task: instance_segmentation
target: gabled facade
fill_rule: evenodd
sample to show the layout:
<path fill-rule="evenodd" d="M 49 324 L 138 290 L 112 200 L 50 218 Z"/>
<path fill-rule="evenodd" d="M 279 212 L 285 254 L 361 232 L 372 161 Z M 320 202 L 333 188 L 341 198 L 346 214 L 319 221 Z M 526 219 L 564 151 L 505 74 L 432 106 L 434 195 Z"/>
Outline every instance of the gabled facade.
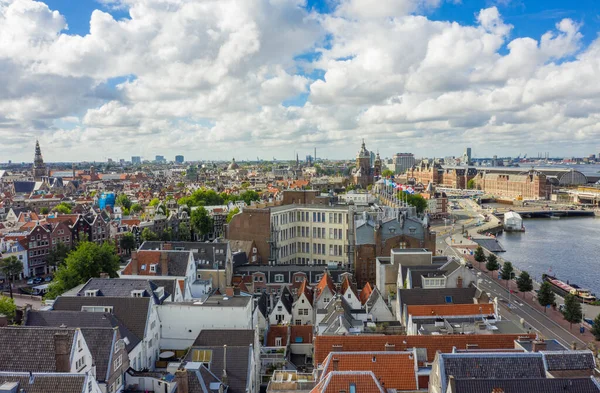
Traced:
<path fill-rule="evenodd" d="M 314 321 L 313 296 L 313 291 L 308 285 L 307 280 L 304 280 L 298 290 L 298 295 L 292 306 L 292 323 L 295 325 L 313 325 Z"/>
<path fill-rule="evenodd" d="M 317 285 L 315 289 L 315 298 L 314 307 L 316 310 L 325 309 L 331 300 L 333 299 L 337 292 L 334 284 L 328 271 L 326 271 Z"/>
<path fill-rule="evenodd" d="M 269 316 L 269 323 L 272 325 L 292 324 L 292 314 L 293 298 L 287 287 L 284 287 L 280 297 L 274 305 Z"/>

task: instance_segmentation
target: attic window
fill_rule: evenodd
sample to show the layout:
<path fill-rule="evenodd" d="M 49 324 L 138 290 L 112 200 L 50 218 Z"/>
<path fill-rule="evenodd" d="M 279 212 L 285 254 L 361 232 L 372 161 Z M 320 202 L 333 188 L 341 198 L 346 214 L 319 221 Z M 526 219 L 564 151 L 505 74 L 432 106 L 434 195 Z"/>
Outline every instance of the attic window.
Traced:
<path fill-rule="evenodd" d="M 195 362 L 210 363 L 212 358 L 212 350 L 193 349 L 192 354 L 192 361 Z"/>
<path fill-rule="evenodd" d="M 281 346 L 282 344 L 282 337 L 276 337 L 275 340 L 275 346 Z"/>
<path fill-rule="evenodd" d="M 275 282 L 283 282 L 284 280 L 284 275 L 282 274 L 276 274 L 274 278 L 275 280 Z"/>
<path fill-rule="evenodd" d="M 453 303 L 453 299 L 452 296 L 445 296 L 445 303 Z"/>
<path fill-rule="evenodd" d="M 86 290 L 85 292 L 85 296 L 88 297 L 96 297 L 98 292 L 98 290 Z"/>
<path fill-rule="evenodd" d="M 156 269 L 157 265 L 155 264 L 151 264 L 150 267 L 150 272 L 155 273 L 156 273 Z"/>
<path fill-rule="evenodd" d="M 349 393 L 356 393 L 356 384 L 352 383 L 351 383 L 349 387 Z"/>
<path fill-rule="evenodd" d="M 132 291 L 131 292 L 131 296 L 134 297 L 143 297 L 144 291 L 145 290 L 134 290 Z"/>

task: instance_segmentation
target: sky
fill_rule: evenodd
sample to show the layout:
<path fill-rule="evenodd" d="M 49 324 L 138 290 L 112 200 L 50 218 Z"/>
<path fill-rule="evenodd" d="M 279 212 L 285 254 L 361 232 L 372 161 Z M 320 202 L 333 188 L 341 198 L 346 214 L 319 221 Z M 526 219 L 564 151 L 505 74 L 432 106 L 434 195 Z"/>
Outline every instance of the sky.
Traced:
<path fill-rule="evenodd" d="M 0 162 L 32 162 L 36 138 L 40 141 L 45 161 L 101 161 L 139 156 L 149 159 L 161 154 L 172 160 L 177 153 L 189 160 L 268 159 L 302 159 L 317 147 L 317 156 L 335 159 L 354 158 L 364 137 L 367 148 L 388 157 L 397 152 L 412 152 L 418 157 L 460 156 L 468 145 L 476 157 L 550 154 L 554 156 L 581 156 L 600 153 L 600 2 L 593 0 L 378 0 L 375 7 L 373 0 L 0 0 Z"/>

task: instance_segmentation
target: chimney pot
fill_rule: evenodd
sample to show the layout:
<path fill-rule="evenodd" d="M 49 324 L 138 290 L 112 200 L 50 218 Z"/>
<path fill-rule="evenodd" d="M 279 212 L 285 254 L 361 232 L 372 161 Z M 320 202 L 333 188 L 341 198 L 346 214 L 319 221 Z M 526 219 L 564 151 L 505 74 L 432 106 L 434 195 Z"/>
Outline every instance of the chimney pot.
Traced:
<path fill-rule="evenodd" d="M 168 275 L 168 260 L 167 253 L 163 251 L 160 255 L 161 273 L 161 275 L 165 276 Z"/>
<path fill-rule="evenodd" d="M 339 359 L 337 358 L 333 358 L 333 371 L 338 371 L 339 363 Z"/>
<path fill-rule="evenodd" d="M 137 251 L 132 251 L 131 254 L 131 261 L 132 271 L 132 275 L 138 275 L 138 258 Z"/>

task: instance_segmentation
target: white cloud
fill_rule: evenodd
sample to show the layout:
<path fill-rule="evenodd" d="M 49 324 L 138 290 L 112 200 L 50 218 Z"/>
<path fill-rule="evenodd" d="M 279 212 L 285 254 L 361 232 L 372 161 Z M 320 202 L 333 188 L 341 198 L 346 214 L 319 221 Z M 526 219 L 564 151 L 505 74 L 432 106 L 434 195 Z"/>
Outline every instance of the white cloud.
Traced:
<path fill-rule="evenodd" d="M 333 14 L 322 15 L 305 11 L 303 0 L 109 0 L 104 4 L 129 11 L 130 19 L 116 20 L 108 12 L 97 10 L 91 14 L 89 35 L 71 35 L 64 17 L 41 2 L 29 0 L 0 0 L 0 141 L 0 157 L 31 161 L 31 139 L 41 137 L 47 159 L 101 159 L 105 157 L 185 153 L 188 158 L 228 158 L 232 151 L 247 158 L 263 155 L 283 156 L 318 145 L 323 154 L 340 157 L 354 155 L 359 138 L 367 137 L 369 147 L 388 154 L 400 149 L 429 155 L 456 154 L 467 143 L 483 154 L 510 153 L 512 146 L 548 151 L 552 146 L 571 147 L 573 155 L 587 153 L 588 139 L 600 138 L 600 83 L 600 40 L 584 48 L 579 23 L 566 18 L 540 37 L 516 37 L 495 6 L 479 11 L 470 25 L 429 20 L 424 14 L 440 5 L 442 0 L 381 0 L 375 8 L 370 0 L 339 0 Z M 302 94 L 309 95 L 305 106 L 285 107 L 283 103 Z M 296 56 L 313 51 L 320 53 L 317 59 Z M 324 74 L 322 80 L 307 76 L 316 69 Z M 116 86 L 112 78 L 128 77 Z M 73 149 L 82 143 L 89 147 Z"/>

